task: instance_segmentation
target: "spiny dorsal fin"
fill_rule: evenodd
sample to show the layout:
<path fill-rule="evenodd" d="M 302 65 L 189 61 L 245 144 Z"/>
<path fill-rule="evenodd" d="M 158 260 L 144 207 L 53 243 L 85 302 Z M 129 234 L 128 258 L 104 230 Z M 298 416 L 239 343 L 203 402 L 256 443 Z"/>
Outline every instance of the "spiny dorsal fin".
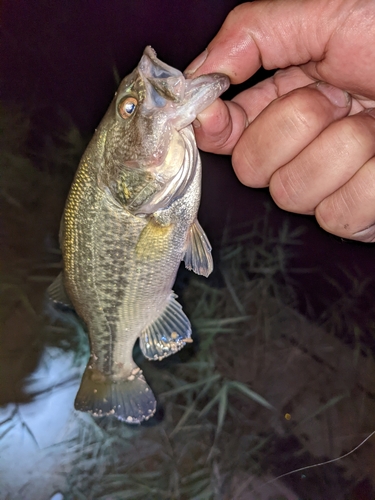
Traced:
<path fill-rule="evenodd" d="M 186 252 L 184 258 L 185 265 L 187 269 L 192 270 L 197 274 L 207 277 L 209 276 L 213 269 L 213 262 L 211 252 L 212 248 L 206 235 L 199 223 L 197 219 L 196 219 L 189 229 Z"/>
<path fill-rule="evenodd" d="M 192 342 L 191 335 L 191 326 L 189 321 L 182 309 L 182 307 L 176 300 L 176 295 L 172 292 L 166 307 L 160 316 L 140 334 L 140 347 L 145 357 L 152 360 L 160 360 L 178 351 L 187 343 Z"/>

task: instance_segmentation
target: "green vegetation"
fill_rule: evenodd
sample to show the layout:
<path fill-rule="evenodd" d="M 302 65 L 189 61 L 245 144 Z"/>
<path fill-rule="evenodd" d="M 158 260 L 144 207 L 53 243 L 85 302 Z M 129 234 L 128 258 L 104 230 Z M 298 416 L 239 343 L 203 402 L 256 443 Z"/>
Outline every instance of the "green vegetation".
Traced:
<path fill-rule="evenodd" d="M 92 434 L 82 431 L 82 437 L 76 442 L 77 454 L 76 465 L 69 475 L 68 498 L 87 498 L 85 491 L 91 491 L 92 498 L 99 499 L 163 499 L 192 499 L 233 498 L 237 479 L 250 470 L 259 474 L 259 453 L 263 452 L 270 438 L 253 431 L 254 419 L 258 413 L 269 421 L 280 418 L 279 413 L 266 398 L 231 373 L 226 374 L 226 363 L 232 362 L 233 342 L 241 343 L 243 339 L 267 336 L 268 308 L 274 309 L 274 301 L 279 301 L 281 296 L 293 300 L 292 288 L 285 284 L 277 284 L 276 275 L 288 280 L 282 269 L 286 263 L 277 261 L 284 258 L 289 247 L 297 242 L 298 231 L 292 232 L 285 227 L 274 237 L 260 222 L 247 237 L 223 246 L 220 268 L 224 286 L 216 287 L 203 278 L 192 276 L 182 298 L 193 325 L 195 343 L 169 359 L 159 363 L 143 363 L 142 367 L 158 398 L 163 415 L 163 420 L 136 429 L 106 418 L 99 421 L 100 430 Z M 223 351 L 218 352 L 214 344 L 218 342 Z M 280 245 L 285 245 L 285 253 L 280 252 Z M 253 355 L 249 351 L 249 365 Z M 282 238 L 289 243 L 281 243 Z"/>
<path fill-rule="evenodd" d="M 243 236 L 235 237 L 228 231 L 220 245 L 214 274 L 208 281 L 190 273 L 180 298 L 192 323 L 194 342 L 172 357 L 156 363 L 143 361 L 137 347 L 134 353 L 158 399 L 158 415 L 144 426 L 132 427 L 109 418 L 94 420 L 75 414 L 80 430 L 79 435 L 56 446 L 56 460 L 61 460 L 65 480 L 64 499 L 137 500 L 245 500 L 254 488 L 258 477 L 277 475 L 295 468 L 286 461 L 280 465 L 274 442 L 293 436 L 300 444 L 296 452 L 299 466 L 327 457 L 334 458 L 359 443 L 358 436 L 372 430 L 366 397 L 373 389 L 366 384 L 374 373 L 373 355 L 362 345 L 363 334 L 373 336 L 373 318 L 369 318 L 366 333 L 358 320 L 360 298 L 366 291 L 367 282 L 353 277 L 353 291 L 343 290 L 341 299 L 331 305 L 314 325 L 297 312 L 298 300 L 290 267 L 290 258 L 300 244 L 301 228 L 291 230 L 286 222 L 276 231 L 269 222 L 269 212 L 265 209 L 265 217 L 240 230 Z M 73 126 L 68 127 L 69 132 L 46 140 L 35 161 L 28 144 L 31 123 L 17 113 L 5 113 L 2 108 L 0 124 L 5 150 L 0 166 L 0 203 L 7 209 L 2 264 L 0 289 L 2 325 L 18 310 L 25 311 L 34 328 L 20 340 L 19 358 L 29 372 L 36 366 L 27 362 L 31 348 L 39 353 L 48 345 L 75 352 L 74 365 L 85 365 L 88 353 L 88 341 L 82 325 L 72 313 L 56 311 L 41 315 L 44 291 L 60 267 L 60 256 L 57 249 L 56 234 L 63 201 L 85 142 Z M 8 347 L 13 327 L 2 328 L 0 357 L 4 365 L 15 347 Z M 345 478 L 359 477 L 363 472 L 363 463 L 345 462 Z M 354 351 L 337 340 L 344 325 L 356 340 Z M 352 424 L 348 427 L 340 421 L 342 414 Z M 303 460 L 307 453 L 311 462 Z"/>

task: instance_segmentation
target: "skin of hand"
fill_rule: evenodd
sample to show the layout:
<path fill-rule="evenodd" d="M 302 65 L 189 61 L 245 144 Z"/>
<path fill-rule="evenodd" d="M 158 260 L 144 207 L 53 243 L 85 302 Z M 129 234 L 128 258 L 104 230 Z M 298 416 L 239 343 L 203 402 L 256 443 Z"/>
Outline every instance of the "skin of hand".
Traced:
<path fill-rule="evenodd" d="M 279 69 L 273 76 L 240 93 L 231 101 L 217 100 L 199 116 L 194 124 L 198 145 L 203 150 L 221 154 L 232 154 L 233 167 L 241 183 L 253 187 L 269 187 L 273 200 L 283 209 L 297 213 L 314 214 L 318 222 L 325 230 L 342 237 L 368 242 L 375 242 L 375 0 L 271 0 L 241 4 L 230 12 L 220 30 L 204 52 L 191 63 L 185 72 L 188 77 L 214 72 L 226 73 L 234 84 L 244 82 L 262 66 L 266 69 Z"/>

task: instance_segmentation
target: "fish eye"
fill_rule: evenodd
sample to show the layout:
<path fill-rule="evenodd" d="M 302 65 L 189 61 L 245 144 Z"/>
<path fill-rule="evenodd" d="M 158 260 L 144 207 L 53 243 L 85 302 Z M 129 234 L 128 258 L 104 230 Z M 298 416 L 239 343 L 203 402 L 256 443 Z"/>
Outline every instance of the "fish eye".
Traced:
<path fill-rule="evenodd" d="M 126 119 L 130 117 L 135 111 L 137 107 L 138 102 L 136 98 L 128 96 L 128 97 L 123 98 L 120 102 L 118 106 L 118 110 L 120 115 L 123 119 Z"/>

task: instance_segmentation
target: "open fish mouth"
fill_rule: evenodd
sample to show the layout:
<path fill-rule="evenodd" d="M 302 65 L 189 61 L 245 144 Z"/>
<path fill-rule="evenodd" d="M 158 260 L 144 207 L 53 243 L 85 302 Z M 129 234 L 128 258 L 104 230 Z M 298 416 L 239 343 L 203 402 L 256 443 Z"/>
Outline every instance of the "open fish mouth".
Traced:
<path fill-rule="evenodd" d="M 191 124 L 199 113 L 205 109 L 229 87 L 230 83 L 229 78 L 223 74 L 215 74 L 203 75 L 193 79 L 186 79 L 182 72 L 166 64 L 158 59 L 154 50 L 149 45 L 144 51 L 143 55 L 139 64 L 139 72 L 143 79 L 147 88 L 144 104 L 145 108 L 150 109 L 165 107 L 170 121 L 175 129 L 179 130 Z"/>
<path fill-rule="evenodd" d="M 124 158 L 114 149 L 111 161 L 121 169 L 140 170 L 147 170 L 154 173 L 163 185 L 165 177 L 169 177 L 168 170 L 176 170 L 182 165 L 185 149 L 185 144 L 180 132 L 194 121 L 199 113 L 205 109 L 229 87 L 230 83 L 229 78 L 222 74 L 213 74 L 203 75 L 193 79 L 186 79 L 181 71 L 166 64 L 158 59 L 154 50 L 149 46 L 145 49 L 137 68 L 138 78 L 140 82 L 139 99 L 140 104 L 138 113 L 143 116 L 142 126 L 137 135 L 143 139 L 137 141 L 137 151 L 132 158 L 133 150 Z"/>

